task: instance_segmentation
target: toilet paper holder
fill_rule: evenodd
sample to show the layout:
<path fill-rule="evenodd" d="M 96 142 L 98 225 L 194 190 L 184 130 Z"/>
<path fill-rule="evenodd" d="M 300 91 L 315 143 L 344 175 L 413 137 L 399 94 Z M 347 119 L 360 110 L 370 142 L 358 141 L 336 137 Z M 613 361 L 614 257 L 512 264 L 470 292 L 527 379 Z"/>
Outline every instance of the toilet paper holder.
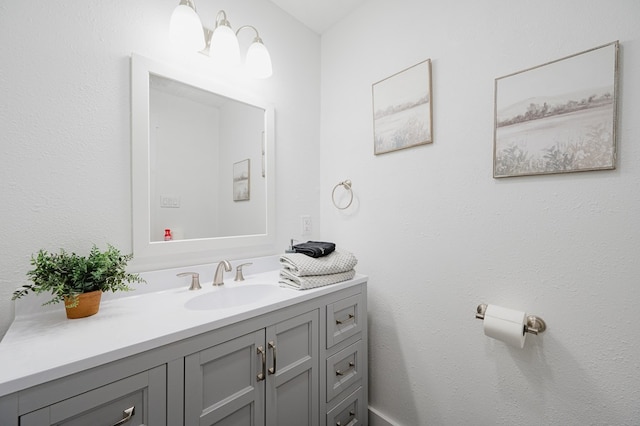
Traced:
<path fill-rule="evenodd" d="M 546 329 L 546 325 L 545 321 L 541 318 L 533 315 L 526 316 L 527 322 L 524 328 L 524 332 L 536 335 L 545 331 Z M 481 304 L 477 306 L 477 311 L 475 315 L 476 319 L 484 320 L 485 313 L 488 306 L 487 304 Z"/>

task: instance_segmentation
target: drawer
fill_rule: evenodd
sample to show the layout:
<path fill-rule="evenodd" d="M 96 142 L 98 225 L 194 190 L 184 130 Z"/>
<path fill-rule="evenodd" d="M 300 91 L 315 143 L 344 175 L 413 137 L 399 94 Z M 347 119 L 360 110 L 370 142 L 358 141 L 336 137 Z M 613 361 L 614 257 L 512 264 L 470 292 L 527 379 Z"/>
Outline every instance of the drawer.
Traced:
<path fill-rule="evenodd" d="M 345 426 L 366 425 L 367 421 L 365 420 L 366 412 L 366 408 L 364 391 L 362 387 L 359 387 L 356 391 L 351 394 L 331 410 L 327 413 L 326 426 Z"/>
<path fill-rule="evenodd" d="M 166 425 L 166 369 L 164 365 L 151 370 L 106 385 L 21 416 L 19 425 L 26 426 L 41 426 L 45 425 L 72 426 L 124 424 L 131 426 L 147 424 L 156 425 Z"/>
<path fill-rule="evenodd" d="M 326 364 L 327 402 L 331 401 L 335 397 L 356 383 L 362 378 L 363 372 L 363 342 L 360 340 L 341 351 L 327 358 Z"/>
<path fill-rule="evenodd" d="M 326 326 L 327 334 L 327 349 L 362 331 L 362 323 L 367 319 L 363 316 L 362 305 L 362 295 L 358 294 L 335 302 L 327 305 L 327 322 Z"/>

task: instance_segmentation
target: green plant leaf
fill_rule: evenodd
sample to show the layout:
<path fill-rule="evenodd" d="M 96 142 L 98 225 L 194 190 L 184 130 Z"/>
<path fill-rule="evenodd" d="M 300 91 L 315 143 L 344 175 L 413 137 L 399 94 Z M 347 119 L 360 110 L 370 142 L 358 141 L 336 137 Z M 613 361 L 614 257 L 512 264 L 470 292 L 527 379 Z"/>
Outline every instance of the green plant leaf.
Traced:
<path fill-rule="evenodd" d="M 132 254 L 124 255 L 116 248 L 111 245 L 103 252 L 94 244 L 87 256 L 80 256 L 74 253 L 69 253 L 61 248 L 59 253 L 50 253 L 41 249 L 36 255 L 32 255 L 30 263 L 34 267 L 26 274 L 32 283 L 24 285 L 13 293 L 12 300 L 20 298 L 31 292 L 38 294 L 45 292 L 51 293 L 53 298 L 44 304 L 58 303 L 66 297 L 74 299 L 76 295 L 96 290 L 107 291 L 130 291 L 129 283 L 146 283 L 138 274 L 127 273 L 126 269 L 127 263 L 133 258 Z"/>

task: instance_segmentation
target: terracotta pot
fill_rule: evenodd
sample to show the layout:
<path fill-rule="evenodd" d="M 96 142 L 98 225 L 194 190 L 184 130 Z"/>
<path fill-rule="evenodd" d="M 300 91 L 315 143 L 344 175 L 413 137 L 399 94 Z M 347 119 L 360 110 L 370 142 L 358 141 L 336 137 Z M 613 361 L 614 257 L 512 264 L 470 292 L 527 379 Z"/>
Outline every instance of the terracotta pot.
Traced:
<path fill-rule="evenodd" d="M 68 307 L 66 306 L 73 303 L 73 298 L 65 298 L 65 306 L 67 318 L 71 319 L 84 318 L 96 314 L 99 309 L 101 299 L 102 291 L 99 290 L 81 294 L 77 296 L 78 300 L 78 304 L 74 307 Z"/>

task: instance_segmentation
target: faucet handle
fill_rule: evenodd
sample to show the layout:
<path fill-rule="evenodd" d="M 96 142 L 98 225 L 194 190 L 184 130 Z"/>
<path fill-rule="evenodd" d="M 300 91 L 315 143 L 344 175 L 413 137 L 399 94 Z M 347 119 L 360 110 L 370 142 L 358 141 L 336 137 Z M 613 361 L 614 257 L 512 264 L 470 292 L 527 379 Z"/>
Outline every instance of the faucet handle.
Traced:
<path fill-rule="evenodd" d="M 243 266 L 248 266 L 253 264 L 249 262 L 250 263 L 244 263 L 237 266 L 236 271 L 236 275 L 234 281 L 243 281 L 244 279 L 242 267 L 243 269 Z"/>
<path fill-rule="evenodd" d="M 191 284 L 189 288 L 189 290 L 200 290 L 201 286 L 199 282 L 199 273 L 193 272 L 185 272 L 181 273 L 177 274 L 178 277 L 191 276 L 192 278 Z"/>

